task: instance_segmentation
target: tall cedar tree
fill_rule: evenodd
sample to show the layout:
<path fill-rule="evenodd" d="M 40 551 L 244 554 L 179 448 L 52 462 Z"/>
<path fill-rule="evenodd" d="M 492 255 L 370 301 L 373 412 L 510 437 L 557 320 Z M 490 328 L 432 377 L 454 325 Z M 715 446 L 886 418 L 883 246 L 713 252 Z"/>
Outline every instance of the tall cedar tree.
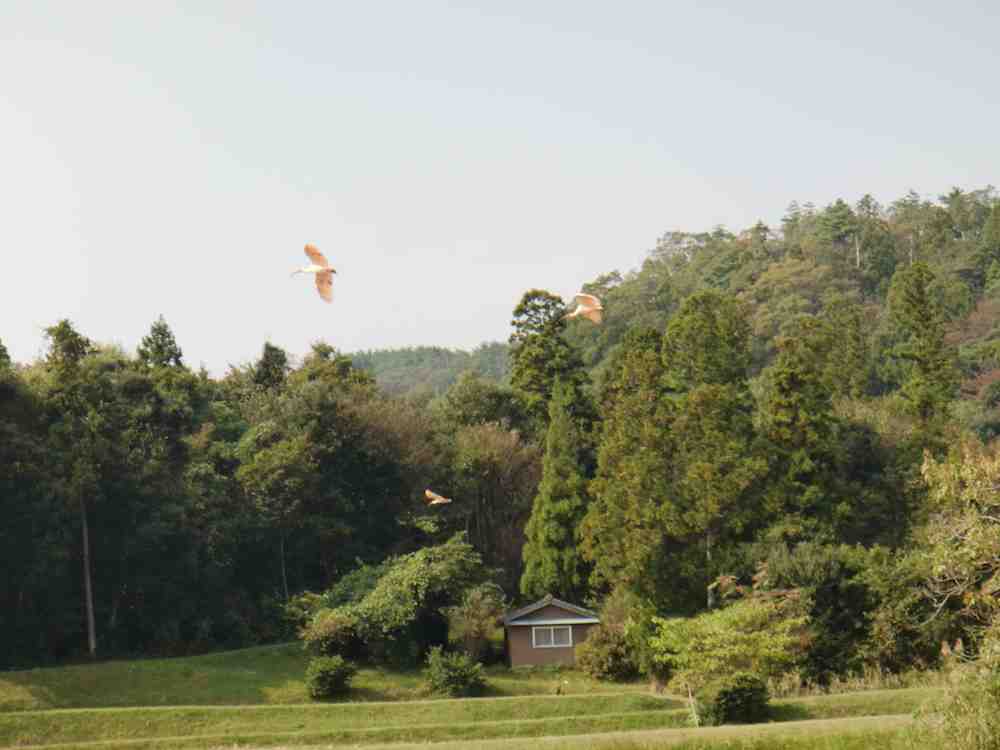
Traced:
<path fill-rule="evenodd" d="M 678 582 L 684 583 L 688 579 L 668 574 L 671 542 L 665 535 L 660 517 L 661 507 L 668 497 L 664 484 L 671 456 L 670 434 L 675 403 L 666 397 L 663 381 L 662 337 L 656 330 L 640 329 L 628 333 L 609 365 L 600 398 L 603 420 L 598 452 L 596 476 L 591 485 L 593 500 L 582 526 L 582 544 L 584 555 L 593 566 L 592 581 L 595 588 L 627 587 L 654 601 L 669 602 L 675 596 Z"/>
<path fill-rule="evenodd" d="M 764 373 L 765 390 L 761 419 L 764 436 L 767 440 L 772 467 L 772 480 L 768 493 L 772 511 L 788 525 L 787 515 L 813 522 L 821 519 L 829 522 L 834 479 L 835 429 L 831 392 L 824 374 L 832 336 L 823 322 L 811 316 L 803 316 L 795 322 L 790 335 L 779 338 L 777 359 Z"/>
<path fill-rule="evenodd" d="M 549 407 L 549 417 L 542 479 L 525 532 L 527 541 L 523 553 L 525 568 L 520 583 L 521 593 L 531 597 L 540 597 L 548 593 L 578 602 L 586 592 L 588 568 L 579 548 L 579 526 L 588 508 L 587 480 L 581 456 L 588 450 L 583 444 L 585 439 L 572 415 L 574 390 L 557 378 Z"/>
<path fill-rule="evenodd" d="M 932 291 L 936 276 L 924 262 L 917 262 L 910 266 L 899 269 L 893 278 L 889 294 L 889 312 L 903 342 L 895 348 L 895 355 L 910 364 L 908 376 L 902 387 L 902 393 L 909 403 L 914 413 L 926 426 L 944 416 L 957 388 L 957 376 L 954 353 L 945 341 L 945 322 L 943 312 Z"/>
<path fill-rule="evenodd" d="M 556 378 L 561 379 L 567 385 L 582 391 L 585 378 L 582 362 L 578 354 L 562 336 L 566 323 L 563 317 L 566 312 L 562 299 L 544 290 L 533 289 L 526 292 L 513 312 L 514 331 L 510 337 L 511 386 L 522 398 L 535 432 L 539 436 L 545 432 L 548 419 L 548 406 Z M 574 399 L 573 410 L 583 410 L 588 413 L 574 413 L 574 418 L 588 421 L 592 418 L 585 399 Z"/>
<path fill-rule="evenodd" d="M 691 540 L 698 538 L 704 544 L 705 578 L 713 579 L 713 552 L 723 537 L 741 532 L 753 514 L 751 495 L 767 466 L 761 457 L 755 456 L 751 401 L 747 383 L 750 358 L 750 327 L 745 307 L 733 298 L 714 290 L 692 294 L 668 325 L 662 350 L 670 388 L 680 393 L 678 412 L 672 433 L 675 450 L 671 470 L 671 493 L 675 499 L 665 509 L 666 526 L 673 535 Z M 714 607 L 714 588 L 707 588 L 707 607 Z"/>

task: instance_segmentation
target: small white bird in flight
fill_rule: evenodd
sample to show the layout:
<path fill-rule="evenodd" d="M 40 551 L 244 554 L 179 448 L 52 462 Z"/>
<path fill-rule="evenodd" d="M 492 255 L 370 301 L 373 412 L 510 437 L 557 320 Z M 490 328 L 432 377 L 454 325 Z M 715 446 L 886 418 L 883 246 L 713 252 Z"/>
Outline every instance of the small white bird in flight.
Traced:
<path fill-rule="evenodd" d="M 431 506 L 435 505 L 451 503 L 452 500 L 435 493 L 429 489 L 425 489 L 425 501 L 427 505 Z"/>
<path fill-rule="evenodd" d="M 320 297 L 328 303 L 332 302 L 332 276 L 336 271 L 318 249 L 310 244 L 306 244 L 304 250 L 306 254 L 313 263 L 298 269 L 291 274 L 293 276 L 299 273 L 311 273 L 315 275 L 315 283 Z"/>
<path fill-rule="evenodd" d="M 575 300 L 577 307 L 563 318 L 570 319 L 582 316 L 599 325 L 603 319 L 603 307 L 601 301 L 595 296 L 583 293 L 575 294 Z"/>

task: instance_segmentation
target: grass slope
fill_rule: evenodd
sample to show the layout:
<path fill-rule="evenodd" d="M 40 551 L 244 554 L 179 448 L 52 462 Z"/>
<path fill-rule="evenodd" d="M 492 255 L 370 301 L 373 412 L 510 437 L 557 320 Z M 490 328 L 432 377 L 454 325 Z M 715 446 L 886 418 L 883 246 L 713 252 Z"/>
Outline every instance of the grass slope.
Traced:
<path fill-rule="evenodd" d="M 55 744 L 101 743 L 134 747 L 210 747 L 216 745 L 361 745 L 410 741 L 433 742 L 498 738 L 563 736 L 685 727 L 688 712 L 672 700 L 641 694 L 593 695 L 373 703 L 316 704 L 297 706 L 141 708 L 49 710 L 0 714 L 0 746 L 34 747 Z M 913 689 L 776 701 L 776 720 L 797 724 L 807 720 L 909 713 L 937 693 L 932 689 Z"/>
<path fill-rule="evenodd" d="M 121 661 L 0 673 L 0 711 L 126 706 L 226 705 L 293 704 L 310 702 L 303 677 L 308 659 L 298 643 L 183 658 Z M 576 671 L 513 671 L 493 667 L 487 670 L 491 696 L 552 694 L 561 682 L 564 693 L 574 694 L 616 691 L 643 691 L 644 685 L 610 685 L 595 681 Z M 363 668 L 353 681 L 351 701 L 389 701 L 428 698 L 420 671 L 403 672 Z"/>

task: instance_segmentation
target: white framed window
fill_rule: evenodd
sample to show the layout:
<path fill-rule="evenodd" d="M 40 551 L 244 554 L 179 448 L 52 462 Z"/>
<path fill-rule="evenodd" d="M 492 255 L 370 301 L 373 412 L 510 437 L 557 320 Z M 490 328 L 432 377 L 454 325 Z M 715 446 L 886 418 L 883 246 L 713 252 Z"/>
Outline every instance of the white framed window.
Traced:
<path fill-rule="evenodd" d="M 532 627 L 532 644 L 533 648 L 567 648 L 573 646 L 572 630 L 572 626 L 536 626 Z"/>

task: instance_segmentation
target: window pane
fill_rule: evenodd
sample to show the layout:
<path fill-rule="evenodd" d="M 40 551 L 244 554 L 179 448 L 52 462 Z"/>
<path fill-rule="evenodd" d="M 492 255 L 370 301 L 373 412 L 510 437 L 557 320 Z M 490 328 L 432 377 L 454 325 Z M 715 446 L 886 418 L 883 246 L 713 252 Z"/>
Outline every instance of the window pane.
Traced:
<path fill-rule="evenodd" d="M 569 646 L 571 641 L 570 627 L 563 626 L 565 627 L 557 627 L 553 628 L 553 643 L 557 646 Z"/>
<path fill-rule="evenodd" d="M 552 646 L 552 629 L 539 627 L 534 629 L 534 642 L 536 646 Z"/>

